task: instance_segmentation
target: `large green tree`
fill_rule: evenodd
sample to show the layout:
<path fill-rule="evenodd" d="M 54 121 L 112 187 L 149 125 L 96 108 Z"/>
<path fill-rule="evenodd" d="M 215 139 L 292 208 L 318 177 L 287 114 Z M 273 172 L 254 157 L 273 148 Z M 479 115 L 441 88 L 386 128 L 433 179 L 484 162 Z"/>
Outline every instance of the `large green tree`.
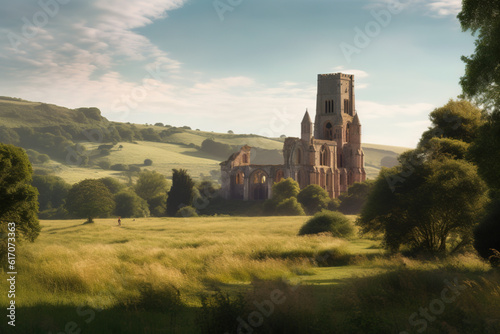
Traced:
<path fill-rule="evenodd" d="M 32 185 L 37 189 L 39 193 L 38 198 L 40 211 L 51 209 L 55 209 L 60 207 L 64 205 L 68 192 L 71 187 L 65 180 L 57 176 L 53 175 L 34 175 L 33 178 Z"/>
<path fill-rule="evenodd" d="M 479 128 L 484 122 L 485 115 L 482 110 L 476 107 L 468 101 L 462 100 L 450 100 L 447 104 L 432 111 L 429 116 L 432 123 L 428 130 L 423 133 L 419 144 L 419 148 L 428 149 L 429 141 L 433 138 L 446 138 L 458 140 L 468 143 L 472 142 L 477 136 Z"/>
<path fill-rule="evenodd" d="M 358 221 L 364 232 L 383 232 L 385 245 L 389 250 L 398 251 L 402 245 L 407 245 L 413 250 L 431 253 L 441 253 L 452 252 L 460 249 L 472 242 L 472 230 L 479 220 L 488 199 L 486 194 L 487 188 L 484 182 L 478 175 L 476 166 L 464 160 L 455 160 L 447 158 L 423 161 L 417 156 L 411 158 L 411 152 L 402 157 L 400 166 L 389 169 L 383 169 L 376 181 Z"/>
<path fill-rule="evenodd" d="M 155 171 L 143 170 L 145 171 L 140 172 L 138 179 L 134 187 L 135 192 L 141 197 L 146 200 L 149 200 L 161 194 L 166 192 L 168 188 L 168 182 L 165 176 Z"/>
<path fill-rule="evenodd" d="M 193 199 L 193 192 L 194 182 L 186 170 L 182 169 L 173 169 L 172 186 L 168 194 L 167 203 L 167 215 L 172 217 L 176 216 L 178 210 L 185 206 L 191 206 Z"/>
<path fill-rule="evenodd" d="M 461 57 L 466 65 L 465 74 L 460 80 L 465 97 L 475 99 L 489 110 L 500 109 L 500 1 L 496 0 L 462 0 L 462 10 L 458 16 L 459 20 L 464 31 L 469 31 L 478 37 L 475 42 L 475 53 L 467 57 Z"/>
<path fill-rule="evenodd" d="M 140 197 L 134 192 L 130 190 L 123 190 L 114 195 L 114 199 L 116 204 L 115 211 L 114 211 L 116 215 L 126 218 L 147 217 L 150 213 L 149 209 L 148 204 L 144 199 Z"/>
<path fill-rule="evenodd" d="M 367 180 L 363 182 L 357 182 L 350 186 L 347 192 L 340 195 L 339 199 L 340 201 L 339 211 L 345 214 L 359 214 L 362 208 L 366 202 L 369 194 L 374 184 L 374 180 Z"/>
<path fill-rule="evenodd" d="M 115 205 L 112 194 L 109 190 L 101 181 L 93 179 L 87 179 L 73 185 L 68 194 L 66 205 L 68 212 L 80 218 L 88 218 L 87 222 L 93 222 L 93 218 L 100 217 L 108 217 L 113 212 Z"/>
<path fill-rule="evenodd" d="M 12 222 L 16 224 L 16 236 L 19 241 L 25 239 L 32 242 L 37 238 L 41 230 L 37 216 L 38 211 L 37 190 L 31 185 L 32 177 L 32 168 L 27 155 L 23 149 L 10 145 L 0 144 L 0 247 L 0 257 L 5 255 L 7 243 L 7 224 Z"/>

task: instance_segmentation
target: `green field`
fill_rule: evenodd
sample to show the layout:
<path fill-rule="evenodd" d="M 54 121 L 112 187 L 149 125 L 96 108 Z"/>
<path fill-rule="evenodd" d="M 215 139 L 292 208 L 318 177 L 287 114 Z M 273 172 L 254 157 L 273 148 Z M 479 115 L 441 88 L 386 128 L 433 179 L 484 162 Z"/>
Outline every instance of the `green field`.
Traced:
<path fill-rule="evenodd" d="M 121 142 L 116 145 L 109 156 L 99 157 L 95 151 L 100 144 L 94 143 L 82 143 L 94 157 L 94 164 L 106 159 L 112 164 L 119 164 L 136 165 L 143 169 L 155 170 L 170 177 L 173 169 L 186 168 L 194 179 L 200 179 L 200 175 L 209 176 L 211 171 L 219 171 L 221 160 L 208 154 L 201 152 L 196 149 L 177 144 L 142 141 L 138 141 L 134 143 Z M 52 173 L 65 179 L 68 183 L 72 184 L 87 178 L 98 178 L 112 176 L 124 180 L 128 180 L 124 173 L 108 170 L 104 170 L 97 166 L 88 167 L 62 164 L 55 161 L 43 164 L 34 164 L 35 170 L 40 169 L 48 170 Z M 399 153 L 405 151 L 406 148 L 387 147 L 380 145 L 366 144 L 365 157 L 367 177 L 372 179 L 376 178 L 382 166 L 382 159 L 387 158 L 396 159 Z M 234 145 L 241 145 L 252 143 L 264 145 L 257 147 L 271 148 L 282 147 L 282 143 L 276 140 L 254 137 L 241 137 L 232 139 L 223 138 L 219 141 Z M 202 135 L 191 135 L 192 130 L 178 135 L 185 141 L 193 140 L 195 144 L 205 139 Z M 147 167 L 143 166 L 144 159 L 153 159 L 153 165 Z M 227 136 L 221 133 L 221 137 Z M 122 145 L 122 149 L 117 148 Z"/>
<path fill-rule="evenodd" d="M 308 217 L 201 217 L 197 218 L 163 218 L 125 219 L 119 228 L 114 219 L 98 219 L 95 224 L 82 225 L 82 220 L 42 221 L 43 232 L 34 244 L 24 243 L 17 251 L 17 280 L 16 285 L 17 333 L 60 333 L 70 321 L 84 333 L 200 333 L 200 296 L 220 290 L 234 296 L 241 292 L 247 300 L 265 300 L 276 287 L 286 292 L 288 302 L 266 321 L 266 325 L 276 329 L 285 324 L 295 324 L 285 333 L 326 333 L 325 326 L 341 333 L 390 333 L 409 328 L 408 317 L 422 306 L 429 305 L 445 286 L 444 280 L 453 281 L 456 277 L 466 288 L 458 299 L 440 316 L 440 320 L 429 325 L 428 333 L 440 333 L 449 325 L 460 333 L 477 333 L 468 329 L 482 325 L 480 333 L 494 333 L 500 326 L 498 310 L 500 306 L 500 276 L 475 256 L 466 254 L 442 260 L 425 261 L 386 255 L 380 247 L 380 240 L 362 239 L 342 240 L 327 236 L 297 237 L 297 232 Z M 154 307 L 173 298 L 169 291 L 178 291 L 180 298 L 176 311 L 159 311 Z M 8 302 L 7 294 L 1 293 L 0 304 L 4 310 Z M 8 291 L 6 280 L 0 280 L 0 291 Z M 2 333 L 15 333 L 5 330 L 7 324 L 1 322 Z M 225 313 L 227 307 L 217 309 Z M 308 315 L 304 320 L 299 314 Z"/>

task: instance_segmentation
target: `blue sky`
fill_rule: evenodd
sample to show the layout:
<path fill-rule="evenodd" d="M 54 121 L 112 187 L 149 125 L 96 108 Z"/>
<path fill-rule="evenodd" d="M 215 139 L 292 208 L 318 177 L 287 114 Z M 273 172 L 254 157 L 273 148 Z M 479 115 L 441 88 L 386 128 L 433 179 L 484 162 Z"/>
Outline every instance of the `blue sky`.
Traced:
<path fill-rule="evenodd" d="M 428 113 L 460 94 L 459 79 L 465 68 L 459 57 L 473 53 L 473 37 L 461 31 L 456 16 L 461 6 L 461 0 L 142 0 L 22 0 L 5 4 L 0 15 L 0 94 L 72 107 L 96 106 L 111 120 L 144 123 L 160 122 L 177 126 L 186 125 L 208 131 L 262 134 L 268 136 L 299 136 L 299 123 L 306 108 L 314 113 L 317 74 L 335 72 L 356 74 L 356 105 L 363 127 L 363 142 L 413 147 L 428 124 Z"/>

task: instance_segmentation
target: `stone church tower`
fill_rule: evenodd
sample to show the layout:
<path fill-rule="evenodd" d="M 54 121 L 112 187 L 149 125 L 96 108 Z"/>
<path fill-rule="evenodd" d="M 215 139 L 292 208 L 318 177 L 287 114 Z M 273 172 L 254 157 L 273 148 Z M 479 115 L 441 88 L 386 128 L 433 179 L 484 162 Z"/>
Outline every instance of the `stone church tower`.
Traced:
<path fill-rule="evenodd" d="M 355 108 L 354 76 L 340 73 L 318 75 L 318 84 L 316 114 L 314 126 L 307 110 L 301 123 L 301 138 L 286 138 L 283 147 L 284 165 L 251 165 L 249 159 L 245 158 L 250 148 L 246 146 L 238 153 L 233 154 L 226 162 L 221 163 L 222 181 L 222 192 L 226 198 L 237 198 L 254 200 L 269 198 L 271 194 L 271 187 L 274 182 L 278 182 L 284 177 L 290 177 L 297 181 L 302 188 L 310 184 L 317 184 L 326 190 L 332 198 L 337 197 L 355 182 L 363 182 L 366 178 L 366 173 L 364 169 L 364 154 L 361 147 L 361 124 Z"/>

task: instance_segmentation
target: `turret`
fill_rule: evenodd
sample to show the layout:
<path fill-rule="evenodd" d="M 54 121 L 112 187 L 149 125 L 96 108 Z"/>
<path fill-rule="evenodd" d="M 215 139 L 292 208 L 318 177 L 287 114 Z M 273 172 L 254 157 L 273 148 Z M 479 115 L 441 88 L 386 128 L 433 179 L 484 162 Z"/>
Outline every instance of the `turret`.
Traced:
<path fill-rule="evenodd" d="M 306 108 L 306 111 L 303 119 L 301 123 L 301 139 L 308 142 L 311 140 L 313 132 L 313 124 L 310 117 L 308 112 Z"/>

